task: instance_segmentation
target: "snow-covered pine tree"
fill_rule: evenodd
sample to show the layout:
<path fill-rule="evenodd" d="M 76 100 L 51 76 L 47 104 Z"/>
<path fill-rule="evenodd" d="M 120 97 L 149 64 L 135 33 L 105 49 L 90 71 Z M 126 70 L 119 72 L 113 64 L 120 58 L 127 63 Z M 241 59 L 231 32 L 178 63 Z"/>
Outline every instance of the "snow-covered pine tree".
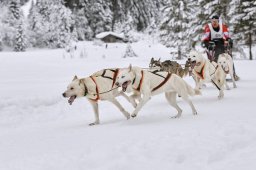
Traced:
<path fill-rule="evenodd" d="M 28 26 L 29 38 L 29 42 L 32 46 L 37 47 L 47 47 L 47 33 L 49 33 L 49 17 L 46 15 L 49 14 L 48 2 L 45 0 L 39 0 L 41 1 L 36 1 L 35 5 L 32 0 L 32 2 L 31 8 L 28 17 Z"/>
<path fill-rule="evenodd" d="M 7 5 L 7 10 L 3 13 L 2 22 L 2 30 L 4 34 L 3 33 L 2 38 L 4 45 L 11 47 L 14 47 L 16 42 L 17 28 L 18 30 L 17 23 L 21 23 L 24 24 L 24 16 L 21 10 L 20 5 L 20 1 L 18 0 L 10 0 Z M 23 24 L 22 27 L 23 28 L 24 28 Z M 23 31 L 24 33 L 24 30 Z"/>
<path fill-rule="evenodd" d="M 71 26 L 72 28 L 74 23 L 71 17 L 71 11 L 64 6 L 62 0 L 49 1 L 47 0 L 40 0 L 42 1 L 37 1 L 35 5 L 32 8 L 31 12 L 29 16 L 30 34 L 32 38 L 34 46 L 41 47 L 62 48 L 69 44 L 73 37 L 73 35 L 77 35 L 74 33 L 72 36 Z"/>
<path fill-rule="evenodd" d="M 85 14 L 91 29 L 93 33 L 93 37 L 97 34 L 106 31 L 111 31 L 112 17 L 112 12 L 110 9 L 110 2 L 107 0 L 96 0 L 98 1 L 94 1 L 86 2 L 88 3 L 84 6 Z"/>
<path fill-rule="evenodd" d="M 189 40 L 190 38 L 190 26 L 191 28 L 190 21 L 191 9 L 192 7 L 188 1 L 182 0 L 170 0 L 172 1 L 167 1 L 166 8 L 163 9 L 164 14 L 164 18 L 161 24 L 160 31 L 160 37 L 163 44 L 176 50 L 178 55 L 177 58 L 180 59 L 182 58 L 182 53 L 186 53 L 186 52 L 190 46 Z"/>
<path fill-rule="evenodd" d="M 229 7 L 230 0 L 199 0 L 200 10 L 200 19 L 203 23 L 204 24 L 208 23 L 209 20 L 212 15 L 219 15 L 223 21 L 224 22 L 227 24 L 229 24 L 228 9 L 228 5 Z"/>
<path fill-rule="evenodd" d="M 49 43 L 51 47 L 56 48 L 63 48 L 69 44 L 72 40 L 72 38 L 76 39 L 77 38 L 72 36 L 74 35 L 73 33 L 72 35 L 71 28 L 74 23 L 71 17 L 71 10 L 67 8 L 62 4 L 61 0 L 58 1 L 60 2 L 55 2 L 51 10 L 53 10 L 50 16 L 50 29 L 51 33 L 49 39 Z"/>
<path fill-rule="evenodd" d="M 74 17 L 73 17 L 75 22 L 74 27 L 76 29 L 77 35 L 77 39 L 80 40 L 92 40 L 93 36 L 93 33 L 90 26 L 89 27 L 89 23 L 86 17 L 85 16 L 85 10 L 83 9 L 79 9 L 72 12 L 74 13 Z"/>
<path fill-rule="evenodd" d="M 138 57 L 138 55 L 134 52 L 130 43 L 129 42 L 126 48 L 125 54 L 124 54 L 123 58 L 132 57 Z"/>
<path fill-rule="evenodd" d="M 256 1 L 248 0 L 242 0 L 244 1 L 236 0 L 232 0 L 231 3 L 231 7 L 230 11 L 231 21 L 233 24 L 233 28 L 232 26 L 234 33 L 233 37 L 240 45 L 242 44 L 247 45 L 249 48 L 249 59 L 252 60 L 253 58 L 252 49 L 253 41 L 255 44 L 256 38 Z"/>
<path fill-rule="evenodd" d="M 18 25 L 17 29 L 15 30 L 17 31 L 16 34 L 15 42 L 14 51 L 20 52 L 21 51 L 25 51 L 26 47 L 25 40 L 24 29 L 23 25 L 24 25 L 21 21 Z"/>

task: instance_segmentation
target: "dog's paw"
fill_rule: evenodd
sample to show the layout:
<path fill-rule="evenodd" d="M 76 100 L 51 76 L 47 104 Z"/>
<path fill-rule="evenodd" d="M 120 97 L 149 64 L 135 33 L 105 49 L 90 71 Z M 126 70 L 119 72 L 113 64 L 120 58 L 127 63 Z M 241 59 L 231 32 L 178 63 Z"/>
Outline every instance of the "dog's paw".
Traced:
<path fill-rule="evenodd" d="M 127 111 L 127 117 L 126 115 L 127 120 L 129 120 L 131 116 L 130 115 Z"/>
<path fill-rule="evenodd" d="M 193 115 L 197 115 L 198 113 L 197 112 L 193 112 Z"/>
<path fill-rule="evenodd" d="M 219 95 L 218 98 L 219 100 L 223 99 L 224 95 Z"/>
<path fill-rule="evenodd" d="M 180 118 L 181 117 L 181 113 L 178 113 L 178 114 L 170 118 L 175 118 L 173 119 Z"/>
<path fill-rule="evenodd" d="M 132 114 L 131 117 L 134 118 L 138 115 L 135 114 Z"/>
<path fill-rule="evenodd" d="M 94 123 L 90 123 L 89 126 L 99 125 L 98 124 L 100 123 L 98 122 L 92 122 Z"/>

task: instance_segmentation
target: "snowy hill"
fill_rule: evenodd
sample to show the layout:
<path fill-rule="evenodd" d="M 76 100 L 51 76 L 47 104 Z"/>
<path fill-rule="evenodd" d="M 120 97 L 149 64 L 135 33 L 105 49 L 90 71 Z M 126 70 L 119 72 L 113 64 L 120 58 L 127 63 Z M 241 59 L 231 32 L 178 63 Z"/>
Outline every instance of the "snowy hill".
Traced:
<path fill-rule="evenodd" d="M 100 102 L 100 114 L 101 124 L 97 126 L 88 126 L 94 119 L 93 111 L 88 101 L 84 98 L 75 101 L 71 107 L 61 95 L 75 74 L 81 77 L 89 76 L 94 72 L 103 68 L 118 67 L 125 67 L 131 64 L 147 68 L 151 57 L 161 58 L 163 60 L 170 58 L 169 50 L 161 45 L 141 41 L 131 45 L 138 57 L 122 58 L 126 48 L 126 44 L 109 44 L 107 49 L 104 45 L 98 47 L 91 42 L 84 42 L 79 44 L 74 58 L 67 57 L 63 49 L 51 50 L 29 50 L 23 53 L 5 52 L 0 52 L 0 92 L 1 96 L 0 103 L 0 170 L 7 170 L 99 170 L 139 170 L 144 169 L 153 170 L 157 169 L 166 170 L 172 169 L 181 170 L 254 170 L 256 166 L 256 128 L 255 124 L 256 118 L 254 109 L 256 80 L 255 73 L 255 61 L 241 60 L 235 60 L 236 69 L 241 79 L 238 83 L 238 89 L 225 90 L 225 96 L 223 100 L 217 100 L 218 91 L 209 83 L 206 88 L 202 90 L 203 95 L 192 98 L 199 115 L 193 116 L 189 107 L 184 101 L 178 99 L 178 103 L 183 109 L 183 116 L 178 119 L 170 119 L 176 112 L 165 100 L 164 95 L 154 96 L 134 119 L 126 120 L 116 107 L 108 102 Z M 129 112 L 133 110 L 132 106 L 122 98 L 118 98 Z M 186 81 L 194 86 L 192 78 L 187 76 Z M 81 52 L 86 52 L 86 56 L 81 58 Z M 181 64 L 186 61 L 177 61 Z"/>

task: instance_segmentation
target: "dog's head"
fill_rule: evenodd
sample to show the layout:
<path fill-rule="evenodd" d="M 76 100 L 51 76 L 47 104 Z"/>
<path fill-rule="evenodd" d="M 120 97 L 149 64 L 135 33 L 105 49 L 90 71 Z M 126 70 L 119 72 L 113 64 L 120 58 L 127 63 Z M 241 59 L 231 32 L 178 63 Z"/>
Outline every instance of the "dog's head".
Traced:
<path fill-rule="evenodd" d="M 190 62 L 192 69 L 196 66 L 200 66 L 203 62 L 204 58 L 200 52 L 193 50 L 188 54 L 188 61 Z"/>
<path fill-rule="evenodd" d="M 160 63 L 160 57 L 159 60 L 154 60 L 154 58 L 152 57 L 149 65 L 149 68 L 151 68 L 155 67 L 160 66 L 161 61 Z"/>
<path fill-rule="evenodd" d="M 122 91 L 125 92 L 128 86 L 131 84 L 132 80 L 132 68 L 131 64 L 128 68 L 120 69 L 119 73 L 118 74 L 116 79 L 116 83 L 115 84 L 120 87 L 122 87 Z"/>
<path fill-rule="evenodd" d="M 224 71 L 228 71 L 228 66 L 229 68 L 228 64 L 228 61 L 226 57 L 221 55 L 219 55 L 218 60 L 218 65 L 223 68 Z"/>
<path fill-rule="evenodd" d="M 68 101 L 70 105 L 72 104 L 77 97 L 81 97 L 84 96 L 85 92 L 86 88 L 85 90 L 85 85 L 83 85 L 83 80 L 77 78 L 77 76 L 75 76 L 72 81 L 68 86 L 66 91 L 62 94 L 64 98 L 65 97 L 69 97 L 69 100 Z"/>

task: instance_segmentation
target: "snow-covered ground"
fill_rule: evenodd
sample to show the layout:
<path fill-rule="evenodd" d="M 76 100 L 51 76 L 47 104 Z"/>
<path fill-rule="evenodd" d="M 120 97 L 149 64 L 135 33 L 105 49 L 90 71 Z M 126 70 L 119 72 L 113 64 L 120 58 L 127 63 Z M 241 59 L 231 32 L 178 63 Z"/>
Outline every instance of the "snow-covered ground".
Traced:
<path fill-rule="evenodd" d="M 109 44 L 107 50 L 104 46 L 95 46 L 90 42 L 80 43 L 74 58 L 64 57 L 63 50 L 30 50 L 24 53 L 0 52 L 0 170 L 128 170 L 132 169 L 137 170 L 145 169 L 150 170 L 160 169 L 165 170 L 173 169 L 178 170 L 254 170 L 256 166 L 256 113 L 255 109 L 256 61 L 240 60 L 235 61 L 236 68 L 241 80 L 237 83 L 238 89 L 225 90 L 225 96 L 223 100 L 217 100 L 218 91 L 210 84 L 202 91 L 203 95 L 192 98 L 199 115 L 193 116 L 189 106 L 178 98 L 178 103 L 183 109 L 183 116 L 179 119 L 170 119 L 177 112 L 166 103 L 164 95 L 154 96 L 134 119 L 126 120 L 116 107 L 107 102 L 100 102 L 100 114 L 101 124 L 97 126 L 88 126 L 94 119 L 93 110 L 85 98 L 77 99 L 71 107 L 61 95 L 75 74 L 81 77 L 89 76 L 94 72 L 103 68 L 118 67 L 125 67 L 131 64 L 147 68 L 151 57 L 166 59 L 170 58 L 169 50 L 158 44 L 152 44 L 141 42 L 131 45 L 139 57 L 135 58 L 122 58 L 126 48 L 126 44 Z M 131 105 L 120 97 L 118 98 L 127 110 L 131 112 L 133 109 Z M 194 87 L 193 79 L 189 77 L 185 79 Z M 86 53 L 85 57 L 81 59 L 81 53 Z"/>

